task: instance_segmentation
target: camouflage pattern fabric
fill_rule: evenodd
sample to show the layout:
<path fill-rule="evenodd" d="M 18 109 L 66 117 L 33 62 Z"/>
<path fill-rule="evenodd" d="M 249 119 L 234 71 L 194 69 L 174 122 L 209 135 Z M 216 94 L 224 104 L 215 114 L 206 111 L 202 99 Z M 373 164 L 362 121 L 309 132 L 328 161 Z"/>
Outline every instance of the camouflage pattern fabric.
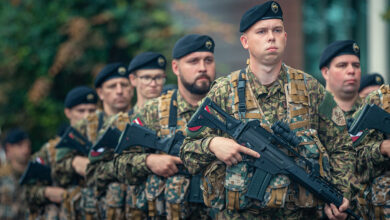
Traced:
<path fill-rule="evenodd" d="M 323 87 L 311 76 L 304 74 L 306 83 L 309 100 L 308 112 L 310 116 L 309 127 L 318 131 L 318 137 L 328 153 L 331 166 L 331 179 L 345 195 L 348 199 L 350 196 L 350 185 L 348 181 L 349 176 L 345 174 L 353 169 L 354 153 L 351 140 L 345 127 L 341 130 L 336 127 L 335 123 L 328 118 L 319 115 L 319 111 L 320 105 L 324 98 L 325 91 Z M 220 185 L 224 178 L 224 174 L 226 167 L 224 164 L 214 162 L 218 161 L 215 156 L 208 148 L 211 139 L 216 136 L 227 136 L 220 131 L 207 128 L 202 128 L 200 132 L 189 135 L 186 139 L 181 149 L 180 156 L 184 163 L 191 173 L 203 172 L 204 176 L 208 175 L 213 179 L 208 184 L 204 183 L 203 187 L 204 193 L 209 193 L 220 192 L 225 187 Z M 249 65 L 246 69 L 247 80 L 260 106 L 266 120 L 272 124 L 278 120 L 282 120 L 287 118 L 287 99 L 284 88 L 288 83 L 287 72 L 295 72 L 296 70 L 283 64 L 279 77 L 274 83 L 268 86 L 261 85 L 261 84 L 250 70 Z M 211 90 L 207 96 L 225 111 L 231 115 L 234 115 L 231 103 L 232 88 L 228 77 L 223 77 L 216 80 Z M 290 216 L 288 209 L 284 208 L 267 214 L 266 209 L 257 210 L 257 213 L 253 214 L 250 208 L 240 211 L 229 211 L 225 208 L 220 212 L 216 211 L 216 215 L 224 217 L 228 219 L 237 219 L 248 214 L 248 218 L 278 218 L 276 213 L 280 212 L 281 219 L 285 216 Z M 314 208 L 309 209 L 299 208 L 293 203 L 286 202 L 286 206 L 291 205 L 293 212 L 298 213 L 302 212 L 315 213 L 318 211 Z M 333 130 L 334 134 L 320 132 L 320 124 L 327 126 L 327 130 Z M 209 191 L 204 191 L 207 186 Z"/>
<path fill-rule="evenodd" d="M 51 204 L 49 200 L 45 197 L 44 192 L 47 185 L 43 183 L 38 182 L 32 185 L 26 185 L 26 199 L 29 205 L 30 215 L 34 215 L 36 219 L 57 219 L 59 214 L 59 207 L 55 204 Z M 55 155 L 56 151 L 55 147 L 60 140 L 60 137 L 57 137 L 47 142 L 44 146 L 42 146 L 40 150 L 30 157 L 32 161 L 40 161 L 44 164 L 53 167 L 55 163 Z M 54 178 L 52 178 L 53 180 L 52 186 L 57 186 L 58 184 Z"/>
<path fill-rule="evenodd" d="M 154 219 L 166 215 L 168 219 L 172 219 L 172 214 L 165 208 L 168 207 L 175 211 L 176 204 L 172 203 L 174 201 L 183 200 L 183 195 L 174 195 L 172 190 L 165 188 L 165 182 L 173 181 L 181 176 L 174 176 L 167 179 L 153 175 L 146 165 L 145 160 L 148 153 L 140 153 L 136 156 L 133 154 L 123 154 L 117 157 L 115 162 L 115 166 L 117 169 L 117 175 L 118 179 L 126 181 L 126 183 L 134 183 L 136 178 L 132 174 L 138 171 L 138 175 L 144 174 L 149 180 L 138 178 L 138 180 L 144 180 L 140 185 L 146 184 L 145 196 L 148 201 L 149 216 L 154 215 Z M 155 99 L 148 101 L 135 117 L 140 119 L 145 126 L 157 132 L 158 135 L 163 136 L 167 136 L 167 128 L 161 125 L 161 119 L 167 117 L 161 117 L 162 110 L 159 107 L 162 101 L 160 97 Z M 178 91 L 177 96 L 177 117 L 178 123 L 177 130 L 185 130 L 185 125 L 197 108 L 187 103 Z M 180 215 L 180 219 L 196 217 L 198 219 L 207 219 L 208 213 L 206 206 L 194 204 L 185 204 L 189 208 L 189 212 L 183 212 L 183 207 L 185 206 L 180 205 L 179 211 L 181 211 Z M 142 167 L 139 162 L 137 167 L 134 163 L 133 159 L 142 160 Z M 183 186 L 187 185 L 187 181 L 183 180 Z M 167 121 L 165 125 L 169 125 Z M 159 211 L 161 215 L 157 215 Z M 166 106 L 167 109 L 170 106 Z"/>
<path fill-rule="evenodd" d="M 28 215 L 28 208 L 27 204 L 25 200 L 25 189 L 18 184 L 18 181 L 21 175 L 19 172 L 15 171 L 9 163 L 5 163 L 7 164 L 0 166 L 0 219 L 5 220 L 12 220 L 27 219 Z"/>

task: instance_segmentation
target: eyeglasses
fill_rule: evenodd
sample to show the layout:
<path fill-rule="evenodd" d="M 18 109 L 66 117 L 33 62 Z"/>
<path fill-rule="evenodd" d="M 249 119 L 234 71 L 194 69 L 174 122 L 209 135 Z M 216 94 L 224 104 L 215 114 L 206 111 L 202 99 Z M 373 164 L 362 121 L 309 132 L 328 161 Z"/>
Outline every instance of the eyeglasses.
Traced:
<path fill-rule="evenodd" d="M 139 76 L 140 80 L 143 84 L 149 84 L 153 81 L 155 81 L 157 85 L 158 84 L 160 85 L 165 83 L 166 79 L 167 78 L 163 75 L 159 75 L 161 76 L 150 77 L 152 76 Z"/>

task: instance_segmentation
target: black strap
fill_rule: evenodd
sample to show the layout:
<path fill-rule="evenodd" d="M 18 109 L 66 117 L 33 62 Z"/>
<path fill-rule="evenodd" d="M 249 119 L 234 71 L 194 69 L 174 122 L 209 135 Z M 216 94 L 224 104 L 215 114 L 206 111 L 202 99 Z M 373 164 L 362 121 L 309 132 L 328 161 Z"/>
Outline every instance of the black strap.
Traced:
<path fill-rule="evenodd" d="M 132 116 L 134 112 L 134 108 L 133 108 L 129 111 L 128 112 L 128 116 L 131 117 Z"/>
<path fill-rule="evenodd" d="M 98 119 L 98 127 L 97 131 L 100 131 L 103 126 L 104 122 L 104 113 L 103 112 L 99 112 Z"/>
<path fill-rule="evenodd" d="M 171 98 L 169 114 L 169 122 L 168 126 L 170 131 L 170 134 L 173 134 L 175 132 L 177 125 L 177 90 L 174 90 L 174 91 Z M 176 105 L 173 103 L 176 102 Z"/>
<path fill-rule="evenodd" d="M 244 73 L 245 75 L 245 69 L 241 69 L 239 76 L 237 90 L 239 103 L 238 106 L 239 110 L 238 108 L 239 115 L 240 117 L 243 116 L 245 117 L 246 109 L 246 101 L 245 97 L 246 81 L 242 76 Z"/>

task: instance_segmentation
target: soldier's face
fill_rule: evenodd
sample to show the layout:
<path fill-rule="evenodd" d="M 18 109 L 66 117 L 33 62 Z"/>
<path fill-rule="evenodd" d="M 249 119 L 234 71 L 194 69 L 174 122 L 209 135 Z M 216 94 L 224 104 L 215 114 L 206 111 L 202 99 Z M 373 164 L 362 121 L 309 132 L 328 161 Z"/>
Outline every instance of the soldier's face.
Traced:
<path fill-rule="evenodd" d="M 27 163 L 31 153 L 31 144 L 29 139 L 24 139 L 26 140 L 23 140 L 13 144 L 7 143 L 6 149 L 6 153 L 7 157 L 10 161 L 14 161 L 20 164 L 25 164 Z"/>
<path fill-rule="evenodd" d="M 183 87 L 191 93 L 199 95 L 204 95 L 209 91 L 211 83 L 215 78 L 215 67 L 214 54 L 210 52 L 194 52 L 183 57 L 178 60 L 172 60 L 172 67 L 174 74 L 178 76 L 178 82 L 179 88 Z"/>
<path fill-rule="evenodd" d="M 144 99 L 150 99 L 158 97 L 161 93 L 163 86 L 164 85 L 166 76 L 164 71 L 160 69 L 140 69 L 142 70 L 137 70 L 135 74 L 130 74 L 130 80 L 131 84 L 135 87 L 137 92 L 137 96 L 141 96 Z"/>
<path fill-rule="evenodd" d="M 344 99 L 349 99 L 353 98 L 357 95 L 360 84 L 361 73 L 360 62 L 359 58 L 354 55 L 341 55 L 336 57 L 330 62 L 329 67 L 323 67 L 321 71 L 323 76 L 326 81 L 326 86 L 327 90 L 331 91 L 336 97 Z"/>
<path fill-rule="evenodd" d="M 94 113 L 96 111 L 97 107 L 97 105 L 95 104 L 80 104 L 70 108 L 66 108 L 64 111 L 66 116 L 70 121 L 71 126 L 73 126 L 79 121 L 84 118 L 85 118 L 90 114 Z"/>
<path fill-rule="evenodd" d="M 132 86 L 131 86 L 128 78 L 124 78 L 114 78 L 107 81 L 102 84 L 101 88 L 98 88 L 97 91 L 98 94 L 103 103 L 104 111 L 115 114 L 122 111 L 124 112 L 128 110 L 130 106 L 130 102 L 133 96 L 134 91 Z"/>
<path fill-rule="evenodd" d="M 245 33 L 241 35 L 240 40 L 244 49 L 248 50 L 251 60 L 254 60 L 259 63 L 265 65 L 272 65 L 281 62 L 283 54 L 285 50 L 287 39 L 287 34 L 284 29 L 284 25 L 282 20 L 278 19 L 269 19 L 267 20 L 261 20 L 257 22 L 248 29 Z"/>

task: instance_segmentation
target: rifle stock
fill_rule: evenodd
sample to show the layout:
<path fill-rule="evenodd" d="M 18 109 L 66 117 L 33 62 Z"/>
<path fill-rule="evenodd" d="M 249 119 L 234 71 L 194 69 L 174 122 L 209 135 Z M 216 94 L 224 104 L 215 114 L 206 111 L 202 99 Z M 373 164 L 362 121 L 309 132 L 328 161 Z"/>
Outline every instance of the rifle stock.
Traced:
<path fill-rule="evenodd" d="M 115 149 L 118 143 L 119 139 L 121 135 L 121 131 L 118 128 L 110 126 L 92 147 L 91 149 L 96 151 L 97 150 L 101 148 L 108 149 Z"/>
<path fill-rule="evenodd" d="M 60 142 L 56 145 L 56 148 L 68 148 L 76 150 L 81 153 L 83 154 L 81 155 L 87 156 L 92 145 L 92 143 L 75 129 L 71 126 L 69 126 L 61 138 Z"/>
<path fill-rule="evenodd" d="M 350 128 L 349 129 L 349 133 L 353 134 L 357 134 L 360 131 L 362 131 L 366 129 L 375 129 L 385 134 L 390 134 L 390 113 L 387 112 L 381 108 L 374 104 L 370 105 L 366 104 L 361 111 L 358 116 L 353 122 Z"/>
<path fill-rule="evenodd" d="M 30 161 L 26 169 L 23 174 L 19 180 L 19 185 L 29 184 L 30 182 L 35 180 L 40 181 L 46 184 L 50 185 L 52 184 L 51 173 L 51 169 L 49 166 L 43 165 L 37 162 L 34 162 Z"/>
<path fill-rule="evenodd" d="M 244 143 L 246 147 L 250 148 L 258 152 L 262 156 L 253 160 L 249 164 L 255 168 L 255 172 L 250 183 L 248 188 L 247 197 L 263 201 L 266 188 L 269 184 L 273 176 L 277 174 L 283 174 L 288 176 L 294 181 L 301 185 L 313 194 L 314 196 L 328 204 L 333 203 L 338 207 L 342 204 L 343 196 L 341 192 L 334 186 L 319 175 L 318 167 L 304 161 L 302 161 L 310 167 L 310 172 L 297 165 L 295 161 L 279 148 L 278 145 L 286 147 L 291 151 L 291 146 L 295 146 L 300 140 L 291 136 L 290 131 L 287 137 L 281 137 L 274 134 L 276 129 L 271 133 L 262 127 L 261 128 L 259 120 L 255 120 L 245 123 L 231 116 L 225 112 L 215 103 L 210 98 L 206 98 L 188 123 L 187 127 L 198 127 L 198 130 L 202 126 L 219 129 L 233 137 L 239 143 Z M 346 212 L 358 219 L 359 217 L 348 208 Z M 210 112 L 211 107 L 214 113 Z M 296 156 L 299 153 L 295 152 Z M 286 127 L 284 124 L 282 127 Z M 218 118 L 215 113 L 219 116 Z"/>

